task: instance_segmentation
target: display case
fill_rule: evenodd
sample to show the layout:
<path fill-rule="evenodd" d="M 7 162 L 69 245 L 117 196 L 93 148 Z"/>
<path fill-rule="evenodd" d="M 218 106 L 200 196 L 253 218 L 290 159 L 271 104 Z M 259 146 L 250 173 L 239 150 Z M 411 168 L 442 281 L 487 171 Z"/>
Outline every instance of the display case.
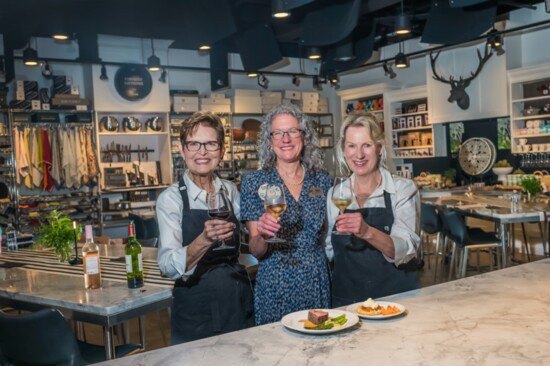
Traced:
<path fill-rule="evenodd" d="M 550 152 L 550 64 L 511 70 L 508 73 L 510 102 L 510 122 L 511 150 L 513 154 L 533 154 L 533 160 L 537 160 Z"/>
<path fill-rule="evenodd" d="M 438 156 L 444 156 L 446 152 L 445 125 L 437 125 L 431 125 L 430 120 L 429 105 L 427 97 L 427 91 L 425 86 L 419 86 L 408 88 L 389 92 L 386 94 L 388 109 L 386 124 L 391 128 L 391 135 L 392 157 L 398 159 L 407 159 L 430 158 Z"/>

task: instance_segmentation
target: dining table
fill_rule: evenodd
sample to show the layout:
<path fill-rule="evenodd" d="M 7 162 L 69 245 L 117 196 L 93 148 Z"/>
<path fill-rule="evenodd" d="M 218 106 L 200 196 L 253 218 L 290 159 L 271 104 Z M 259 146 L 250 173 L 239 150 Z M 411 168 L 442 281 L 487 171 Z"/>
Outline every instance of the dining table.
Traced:
<path fill-rule="evenodd" d="M 140 348 L 145 349 L 144 329 L 141 318 L 146 314 L 170 307 L 172 300 L 172 291 L 173 281 L 162 276 L 156 262 L 156 249 L 143 247 L 144 287 L 133 289 L 127 287 L 124 253 L 124 246 L 100 245 L 102 285 L 100 289 L 85 289 L 82 264 L 73 265 L 59 260 L 52 250 L 22 249 L 15 251 L 3 251 L 0 255 L 0 305 L 31 311 L 49 307 L 58 309 L 67 317 L 73 320 L 95 324 L 102 326 L 107 360 L 115 357 L 113 334 L 114 326 L 135 318 L 139 321 Z"/>
<path fill-rule="evenodd" d="M 375 300 L 391 302 L 402 306 L 405 310 L 397 316 L 371 319 L 360 318 L 348 327 L 329 333 L 308 333 L 292 324 L 281 321 L 195 341 L 158 349 L 99 364 L 104 366 L 163 365 L 222 365 L 263 366 L 310 365 L 314 366 L 337 365 L 432 365 L 464 366 L 493 365 L 550 365 L 550 349 L 547 344 L 550 337 L 550 298 L 548 290 L 550 279 L 550 258 L 532 262 L 402 293 Z M 340 309 L 349 311 L 347 318 L 352 321 L 361 302 Z"/>
<path fill-rule="evenodd" d="M 471 217 L 494 222 L 499 228 L 499 233 L 501 241 L 502 265 L 507 267 L 511 262 L 510 250 L 511 246 L 510 229 L 512 224 L 521 223 L 539 223 L 541 230 L 541 238 L 544 253 L 548 258 L 550 250 L 548 222 L 548 216 L 550 213 L 550 207 L 548 203 L 525 202 L 521 201 L 516 204 L 511 203 L 510 193 L 503 193 L 498 196 L 489 196 L 472 192 L 467 192 L 463 194 L 451 195 L 422 197 L 422 202 L 438 206 L 451 208 L 465 216 Z"/>

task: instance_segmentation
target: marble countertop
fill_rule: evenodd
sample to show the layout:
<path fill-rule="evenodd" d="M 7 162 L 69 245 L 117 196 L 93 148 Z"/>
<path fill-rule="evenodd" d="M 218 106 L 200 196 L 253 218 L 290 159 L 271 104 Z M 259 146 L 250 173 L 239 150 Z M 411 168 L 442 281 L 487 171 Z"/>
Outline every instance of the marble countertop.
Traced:
<path fill-rule="evenodd" d="M 550 289 L 550 258 L 540 261 L 509 268 L 387 297 L 385 300 L 398 302 L 408 308 L 405 316 L 384 320 L 362 320 L 355 326 L 348 330 L 330 335 L 318 336 L 306 335 L 285 329 L 280 322 L 143 353 L 103 363 L 103 365 L 304 365 L 512 365 L 537 365 L 550 364 Z"/>

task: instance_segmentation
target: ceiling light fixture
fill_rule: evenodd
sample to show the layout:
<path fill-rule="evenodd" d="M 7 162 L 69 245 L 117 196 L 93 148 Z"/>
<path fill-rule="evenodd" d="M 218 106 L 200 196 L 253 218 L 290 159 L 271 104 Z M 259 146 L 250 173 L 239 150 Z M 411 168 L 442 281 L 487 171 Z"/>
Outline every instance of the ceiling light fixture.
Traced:
<path fill-rule="evenodd" d="M 162 68 L 162 72 L 158 80 L 160 81 L 158 82 L 164 83 L 166 82 L 167 72 L 165 68 Z"/>
<path fill-rule="evenodd" d="M 396 73 L 393 70 L 391 66 L 386 62 L 384 62 L 383 67 L 385 74 L 385 76 L 389 76 L 390 79 L 394 79 L 396 77 Z"/>
<path fill-rule="evenodd" d="M 247 76 L 250 78 L 254 78 L 258 77 L 259 73 L 258 75 L 258 72 L 247 72 Z"/>
<path fill-rule="evenodd" d="M 400 42 L 399 45 L 399 52 L 395 57 L 395 66 L 398 68 L 407 68 L 409 67 L 409 63 L 408 59 L 403 52 L 404 51 L 404 47 L 402 42 Z"/>
<path fill-rule="evenodd" d="M 148 58 L 147 63 L 147 67 L 149 71 L 153 72 L 160 71 L 161 69 L 160 63 L 160 59 L 155 55 L 154 50 L 154 40 L 152 39 L 151 38 L 152 55 Z"/>
<path fill-rule="evenodd" d="M 502 46 L 503 45 L 502 38 L 501 36 L 494 27 L 488 32 L 487 37 L 487 47 L 493 48 L 494 49 Z"/>
<path fill-rule="evenodd" d="M 401 0 L 401 14 L 400 14 L 396 17 L 395 22 L 394 34 L 397 35 L 405 35 L 411 33 L 411 28 L 409 16 L 404 13 L 404 7 L 403 0 Z"/>
<path fill-rule="evenodd" d="M 105 64 L 102 64 L 101 68 L 100 75 L 99 79 L 104 81 L 108 80 L 108 78 Z"/>
<path fill-rule="evenodd" d="M 497 46 L 499 47 L 496 47 L 492 49 L 492 50 L 497 53 L 496 54 L 497 56 L 501 56 L 501 55 L 505 54 L 505 51 L 502 46 Z"/>
<path fill-rule="evenodd" d="M 321 58 L 321 51 L 319 47 L 309 47 L 307 50 L 307 55 L 308 59 L 315 60 L 317 60 Z"/>
<path fill-rule="evenodd" d="M 336 61 L 340 61 L 344 62 L 349 61 L 355 59 L 354 48 L 353 42 L 349 41 L 344 43 L 340 45 L 335 48 L 335 53 L 334 60 Z"/>
<path fill-rule="evenodd" d="M 265 89 L 267 89 L 269 84 L 269 81 L 265 75 L 261 74 L 259 74 L 257 78 L 257 82 L 259 86 Z"/>
<path fill-rule="evenodd" d="M 335 89 L 339 89 L 340 86 L 339 83 L 340 80 L 339 79 L 338 74 L 334 73 L 334 74 L 329 75 L 328 79 L 330 83 L 330 85 L 334 87 Z"/>
<path fill-rule="evenodd" d="M 293 75 L 292 78 L 292 84 L 296 86 L 297 87 L 299 87 L 301 82 L 300 78 L 296 75 Z"/>
<path fill-rule="evenodd" d="M 23 59 L 24 65 L 33 67 L 39 65 L 38 55 L 37 50 L 36 50 L 31 47 L 30 46 L 30 41 L 27 47 L 27 48 L 23 50 Z"/>
<path fill-rule="evenodd" d="M 201 45 L 199 46 L 199 50 L 204 51 L 210 50 L 211 48 L 211 46 L 206 44 Z"/>
<path fill-rule="evenodd" d="M 65 41 L 70 39 L 69 33 L 61 29 L 58 29 L 50 36 L 54 39 L 60 41 Z"/>
<path fill-rule="evenodd" d="M 285 18 L 290 16 L 288 5 L 286 4 L 286 0 L 272 0 L 271 2 L 272 12 L 272 16 L 275 18 Z"/>

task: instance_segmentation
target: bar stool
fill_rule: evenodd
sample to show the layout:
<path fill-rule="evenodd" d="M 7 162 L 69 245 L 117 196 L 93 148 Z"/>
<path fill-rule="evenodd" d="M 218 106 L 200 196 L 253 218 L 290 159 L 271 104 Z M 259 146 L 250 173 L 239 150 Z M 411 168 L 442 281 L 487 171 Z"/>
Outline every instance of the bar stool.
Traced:
<path fill-rule="evenodd" d="M 495 250 L 497 261 L 497 267 L 501 269 L 501 243 L 499 239 L 495 234 L 486 232 L 480 229 L 467 227 L 462 216 L 452 209 L 445 208 L 440 210 L 442 214 L 443 225 L 448 228 L 447 238 L 454 243 L 451 260 L 449 279 L 451 279 L 452 273 L 455 265 L 456 257 L 456 252 L 460 249 L 461 253 L 461 257 L 457 273 L 458 278 L 465 277 L 467 268 L 468 259 L 470 251 L 474 250 L 479 251 L 483 249 Z M 493 258 L 491 255 L 491 271 L 493 266 Z"/>
<path fill-rule="evenodd" d="M 424 259 L 426 256 L 435 255 L 436 262 L 435 264 L 434 283 L 437 270 L 437 255 L 440 248 L 440 244 L 443 232 L 443 226 L 436 210 L 435 206 L 429 204 L 421 203 L 421 227 L 420 238 L 421 236 L 420 255 L 421 263 L 424 263 Z M 430 236 L 436 235 L 436 243 L 434 252 L 429 252 Z M 430 268 L 430 262 L 428 259 L 428 268 Z"/>

